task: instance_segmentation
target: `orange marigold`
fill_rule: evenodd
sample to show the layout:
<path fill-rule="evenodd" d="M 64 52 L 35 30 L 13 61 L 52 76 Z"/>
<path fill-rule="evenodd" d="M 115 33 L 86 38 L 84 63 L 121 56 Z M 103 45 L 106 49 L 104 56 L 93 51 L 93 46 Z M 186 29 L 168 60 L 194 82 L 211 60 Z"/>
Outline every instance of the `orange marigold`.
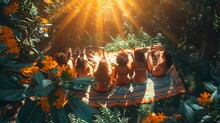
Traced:
<path fill-rule="evenodd" d="M 2 40 L 4 42 L 10 39 L 14 39 L 14 33 L 13 32 L 9 27 L 5 26 L 0 26 L 0 40 Z"/>
<path fill-rule="evenodd" d="M 56 75 L 57 76 L 59 77 L 62 76 L 62 72 L 67 70 L 68 67 L 65 65 L 59 66 L 59 64 L 57 68 L 58 70 L 58 71 Z"/>
<path fill-rule="evenodd" d="M 27 66 L 21 69 L 20 71 L 22 75 L 29 76 L 30 77 L 38 71 L 40 69 L 35 65 L 37 64 L 35 61 L 31 67 L 27 67 Z"/>
<path fill-rule="evenodd" d="M 51 0 L 44 0 L 44 2 L 48 4 L 52 4 L 54 2 Z"/>
<path fill-rule="evenodd" d="M 11 14 L 16 13 L 19 8 L 19 2 L 17 1 L 12 1 L 11 3 L 3 8 L 3 14 L 7 15 Z"/>
<path fill-rule="evenodd" d="M 43 24 L 47 24 L 48 22 L 48 20 L 43 18 L 41 20 L 42 25 Z"/>
<path fill-rule="evenodd" d="M 201 93 L 199 98 L 197 98 L 198 103 L 203 106 L 204 106 L 208 103 L 213 102 L 213 99 L 209 96 L 211 96 L 211 94 L 207 92 L 202 92 L 204 93 Z"/>
<path fill-rule="evenodd" d="M 164 120 L 165 119 L 168 117 L 166 116 L 162 113 L 158 113 L 158 115 L 157 115 L 154 113 L 149 113 L 147 117 L 141 122 L 144 123 L 162 123 Z"/>
<path fill-rule="evenodd" d="M 64 106 L 68 103 L 67 96 L 68 95 L 63 92 L 65 91 L 59 88 L 57 88 L 55 93 L 55 97 L 56 95 L 58 97 L 55 102 L 54 101 L 52 105 L 54 106 L 58 109 L 59 109 Z"/>
<path fill-rule="evenodd" d="M 36 105 L 41 105 L 41 108 L 44 112 L 49 113 L 50 112 L 50 108 L 51 108 L 50 104 L 48 100 L 48 97 L 40 97 L 40 101 L 36 103 L 38 104 Z"/>
<path fill-rule="evenodd" d="M 75 78 L 77 74 L 77 73 L 74 69 L 71 69 L 67 70 L 67 71 L 71 78 Z"/>
<path fill-rule="evenodd" d="M 45 56 L 45 61 L 44 59 L 41 63 L 44 65 L 42 69 L 40 70 L 44 72 L 45 72 L 49 70 L 57 67 L 58 65 L 58 63 L 50 56 Z"/>

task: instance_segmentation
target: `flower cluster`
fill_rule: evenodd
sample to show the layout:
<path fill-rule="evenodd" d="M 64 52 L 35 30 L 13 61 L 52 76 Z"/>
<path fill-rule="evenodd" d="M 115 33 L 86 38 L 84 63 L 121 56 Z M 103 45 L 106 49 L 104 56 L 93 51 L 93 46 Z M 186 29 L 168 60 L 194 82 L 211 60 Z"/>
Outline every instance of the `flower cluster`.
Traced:
<path fill-rule="evenodd" d="M 41 108 L 44 112 L 49 113 L 50 111 L 51 106 L 48 100 L 48 97 L 40 97 L 40 101 L 36 103 L 38 104 L 36 105 L 41 105 Z"/>
<path fill-rule="evenodd" d="M 3 10 L 3 14 L 7 15 L 11 14 L 16 13 L 19 8 L 19 2 L 14 0 L 15 1 L 11 1 L 10 4 L 9 4 L 5 6 L 4 6 Z"/>
<path fill-rule="evenodd" d="M 213 102 L 213 98 L 209 97 L 211 96 L 210 93 L 206 92 L 202 92 L 204 93 L 201 93 L 199 98 L 197 98 L 198 103 L 203 106 L 204 106 L 208 103 Z"/>
<path fill-rule="evenodd" d="M 4 44 L 8 46 L 8 49 L 6 51 L 7 54 L 16 53 L 18 55 L 20 51 L 20 49 L 19 49 L 17 40 L 15 39 L 13 31 L 8 27 L 6 26 L 0 26 L 0 39 L 2 42 Z"/>
<path fill-rule="evenodd" d="M 44 24 L 48 24 L 48 20 L 44 18 L 41 18 L 41 23 Z"/>
<path fill-rule="evenodd" d="M 162 113 L 154 114 L 156 113 L 149 113 L 149 116 L 148 114 L 147 118 L 144 119 L 142 123 L 161 123 L 165 120 L 164 119 L 169 118 Z"/>
<path fill-rule="evenodd" d="M 22 75 L 26 76 L 26 78 L 23 78 L 19 81 L 25 84 L 30 84 L 31 82 L 31 76 L 36 73 L 39 69 L 36 65 L 38 64 L 36 63 L 35 61 L 31 67 L 27 67 L 27 66 L 21 69 L 20 71 Z"/>
<path fill-rule="evenodd" d="M 41 71 L 46 72 L 49 70 L 56 68 L 58 65 L 57 61 L 54 60 L 53 57 L 49 56 L 45 56 L 45 60 L 42 60 L 41 64 L 42 63 L 44 65 L 42 69 L 41 70 Z"/>
<path fill-rule="evenodd" d="M 51 0 L 44 0 L 44 2 L 48 4 L 52 4 L 54 2 Z"/>
<path fill-rule="evenodd" d="M 56 97 L 58 97 L 55 102 L 54 101 L 52 105 L 56 107 L 58 109 L 62 108 L 64 106 L 68 103 L 67 96 L 68 95 L 63 92 L 65 91 L 59 88 L 57 88 L 55 94 Z"/>

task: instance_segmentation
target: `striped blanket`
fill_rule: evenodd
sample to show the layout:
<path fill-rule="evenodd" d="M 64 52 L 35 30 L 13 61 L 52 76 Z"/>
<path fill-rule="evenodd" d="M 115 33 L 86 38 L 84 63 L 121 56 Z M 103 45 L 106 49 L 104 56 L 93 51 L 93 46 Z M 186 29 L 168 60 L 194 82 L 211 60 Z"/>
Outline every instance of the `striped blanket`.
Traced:
<path fill-rule="evenodd" d="M 132 83 L 130 85 L 124 86 L 117 86 L 113 88 L 110 92 L 103 93 L 99 93 L 95 91 L 93 87 L 91 86 L 88 87 L 85 92 L 77 92 L 77 95 L 82 98 L 83 101 L 89 105 L 97 108 L 101 107 L 101 104 L 105 104 L 107 107 L 120 106 L 127 106 L 139 104 L 152 102 L 163 99 L 167 98 L 180 94 L 185 93 L 185 89 L 183 84 L 175 68 L 175 66 L 172 66 L 168 71 L 166 76 L 162 77 L 153 77 L 152 75 L 148 75 L 148 78 L 147 83 L 143 84 L 139 84 L 139 85 Z"/>

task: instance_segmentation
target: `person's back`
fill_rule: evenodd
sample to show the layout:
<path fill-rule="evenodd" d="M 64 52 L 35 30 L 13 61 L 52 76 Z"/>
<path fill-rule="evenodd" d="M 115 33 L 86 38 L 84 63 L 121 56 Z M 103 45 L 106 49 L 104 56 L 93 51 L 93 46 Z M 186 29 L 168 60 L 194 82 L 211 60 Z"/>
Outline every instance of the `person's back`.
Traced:
<path fill-rule="evenodd" d="M 75 77 L 83 77 L 92 76 L 93 75 L 93 71 L 92 67 L 88 64 L 88 61 L 85 55 L 86 54 L 81 54 L 81 56 L 79 56 L 76 60 L 76 64 L 75 62 L 76 66 L 74 67 L 77 73 L 77 76 Z"/>
<path fill-rule="evenodd" d="M 133 77 L 132 75 L 132 80 L 133 82 L 138 84 L 145 83 L 147 80 L 146 72 L 147 70 L 147 63 L 145 61 L 145 57 L 144 53 L 146 52 L 143 51 L 138 49 L 139 50 L 136 50 L 134 54 L 135 56 L 135 60 L 132 62 L 131 67 L 132 73 Z"/>
<path fill-rule="evenodd" d="M 112 88 L 111 89 L 112 85 L 112 81 L 111 76 L 112 72 L 111 67 L 107 60 L 105 56 L 103 56 L 104 54 L 104 52 L 102 56 L 101 54 L 101 59 L 99 61 L 96 65 L 95 69 L 94 70 L 94 82 L 98 83 L 96 85 L 95 83 L 94 89 L 98 92 L 106 92 L 111 90 Z"/>
<path fill-rule="evenodd" d="M 121 86 L 129 84 L 131 80 L 129 76 L 130 70 L 128 66 L 116 66 L 114 72 L 115 70 L 116 78 L 114 80 L 114 84 L 119 85 L 117 86 Z"/>
<path fill-rule="evenodd" d="M 129 76 L 130 72 L 130 69 L 127 64 L 128 64 L 129 58 L 128 59 L 128 54 L 124 52 L 121 53 L 120 52 L 116 58 L 116 61 L 118 65 L 118 66 L 115 67 L 113 71 L 113 75 L 111 76 L 113 76 L 114 84 L 120 86 L 126 85 L 130 83 L 130 79 L 131 80 Z"/>

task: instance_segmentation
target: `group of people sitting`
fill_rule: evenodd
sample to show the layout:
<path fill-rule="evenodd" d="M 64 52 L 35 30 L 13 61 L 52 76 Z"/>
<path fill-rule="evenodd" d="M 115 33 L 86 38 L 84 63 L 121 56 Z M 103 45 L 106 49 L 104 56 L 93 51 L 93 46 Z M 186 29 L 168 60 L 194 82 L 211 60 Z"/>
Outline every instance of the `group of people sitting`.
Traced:
<path fill-rule="evenodd" d="M 112 54 L 108 54 L 105 50 L 100 50 L 96 53 L 90 50 L 83 50 L 82 52 L 79 50 L 73 51 L 69 48 L 66 56 L 68 60 L 66 62 L 70 69 L 75 69 L 77 73 L 77 77 L 83 77 L 92 76 L 95 82 L 94 89 L 98 92 L 107 92 L 111 90 L 115 86 L 123 86 L 132 83 L 138 84 L 142 84 L 147 82 L 147 75 L 151 74 L 151 75 L 156 77 L 160 77 L 165 75 L 172 65 L 172 57 L 171 52 L 167 51 L 161 44 L 156 44 L 158 45 L 153 45 L 149 47 L 142 47 L 131 49 L 127 51 L 122 49 L 120 52 L 115 53 L 116 55 L 115 59 L 116 63 L 110 63 L 110 58 Z"/>

